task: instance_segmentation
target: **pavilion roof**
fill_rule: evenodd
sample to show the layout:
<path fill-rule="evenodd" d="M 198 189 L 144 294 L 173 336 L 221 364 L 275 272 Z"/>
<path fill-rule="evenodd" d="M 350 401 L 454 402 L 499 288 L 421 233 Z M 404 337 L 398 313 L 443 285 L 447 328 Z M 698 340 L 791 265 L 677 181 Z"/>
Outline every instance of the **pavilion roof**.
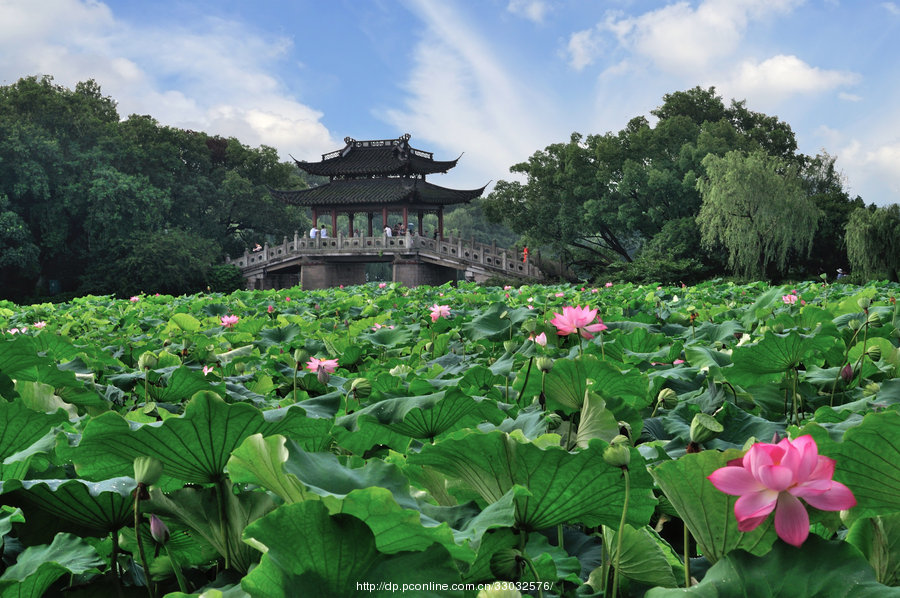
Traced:
<path fill-rule="evenodd" d="M 464 203 L 481 196 L 485 187 L 468 190 L 458 190 L 442 187 L 420 179 L 402 177 L 398 178 L 354 179 L 339 179 L 310 189 L 287 191 L 270 189 L 270 193 L 277 199 L 292 205 L 311 207 L 336 207 L 358 205 L 376 205 L 407 204 L 440 206 Z"/>
<path fill-rule="evenodd" d="M 358 141 L 349 137 L 345 138 L 346 147 L 323 155 L 321 162 L 310 162 L 295 160 L 298 167 L 310 174 L 333 177 L 352 177 L 376 175 L 423 175 L 441 172 L 445 173 L 457 165 L 458 159 L 449 161 L 434 161 L 432 153 L 412 148 L 409 144 L 410 135 L 406 134 L 396 139 Z"/>

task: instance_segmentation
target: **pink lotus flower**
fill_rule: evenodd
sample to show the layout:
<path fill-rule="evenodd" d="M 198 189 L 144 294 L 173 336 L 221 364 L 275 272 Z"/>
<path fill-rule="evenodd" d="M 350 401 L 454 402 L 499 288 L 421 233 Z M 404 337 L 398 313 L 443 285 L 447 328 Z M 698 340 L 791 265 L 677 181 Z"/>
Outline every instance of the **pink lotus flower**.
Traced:
<path fill-rule="evenodd" d="M 784 295 L 782 298 L 783 302 L 788 305 L 793 305 L 798 300 L 797 296 L 792 294 L 787 294 L 789 295 Z"/>
<path fill-rule="evenodd" d="M 569 335 L 577 332 L 585 338 L 591 339 L 594 337 L 593 332 L 599 332 L 607 329 L 607 326 L 597 316 L 598 310 L 579 306 L 575 307 L 565 306 L 562 314 L 554 313 L 555 318 L 549 322 L 557 328 L 557 334 L 563 336 Z M 595 319 L 599 321 L 595 324 L 591 324 Z"/>
<path fill-rule="evenodd" d="M 779 537 L 788 543 L 799 547 L 808 537 L 810 524 L 808 513 L 799 499 L 820 510 L 833 511 L 849 509 L 856 505 L 856 499 L 845 485 L 832 480 L 835 464 L 833 459 L 819 455 L 816 443 L 810 434 L 792 440 L 785 438 L 777 444 L 759 443 L 753 444 L 742 459 L 730 461 L 728 466 L 717 470 L 707 477 L 715 487 L 726 494 L 739 496 L 734 509 L 740 532 L 752 531 L 775 510 L 775 528 Z"/>
<path fill-rule="evenodd" d="M 599 291 L 600 290 L 596 288 L 592 288 L 591 291 L 591 293 L 598 293 Z"/>
<path fill-rule="evenodd" d="M 609 288 L 614 286 L 612 282 L 607 282 L 605 285 L 606 288 Z"/>
<path fill-rule="evenodd" d="M 202 370 L 204 375 L 205 376 L 214 371 L 214 367 L 212 366 L 204 366 Z"/>
<path fill-rule="evenodd" d="M 328 374 L 334 373 L 338 366 L 338 359 L 321 359 L 313 357 L 306 363 L 306 369 L 316 373 L 323 371 Z"/>
<path fill-rule="evenodd" d="M 140 297 L 138 296 L 133 296 L 129 298 L 130 302 L 135 303 L 139 301 Z"/>
<path fill-rule="evenodd" d="M 512 286 L 510 285 L 505 285 L 503 288 L 503 290 L 507 291 L 512 289 Z"/>
<path fill-rule="evenodd" d="M 291 298 L 289 297 L 285 297 L 285 301 L 288 302 L 292 301 L 291 300 Z"/>
<path fill-rule="evenodd" d="M 450 316 L 450 309 L 448 305 L 442 305 L 434 304 L 431 308 L 430 317 L 431 315 L 432 322 L 436 322 L 440 317 L 446 318 Z"/>
<path fill-rule="evenodd" d="M 387 283 L 383 282 L 381 282 L 380 284 L 379 282 L 378 288 L 383 289 L 387 287 Z"/>
<path fill-rule="evenodd" d="M 547 340 L 546 334 L 543 332 L 536 336 L 533 335 L 528 337 L 528 340 L 531 340 L 537 344 L 541 346 L 546 346 Z"/>
<path fill-rule="evenodd" d="M 239 321 L 239 317 L 234 315 L 221 316 L 221 325 L 227 328 L 231 328 Z"/>
<path fill-rule="evenodd" d="M 33 324 L 33 327 L 40 329 L 42 329 L 46 326 L 46 322 L 44 321 L 38 321 Z"/>
<path fill-rule="evenodd" d="M 10 330 L 7 331 L 12 335 L 18 334 L 21 331 L 16 327 L 8 329 Z"/>
<path fill-rule="evenodd" d="M 267 308 L 267 313 L 271 314 L 272 313 L 274 312 L 274 306 L 270 304 Z"/>
<path fill-rule="evenodd" d="M 555 297 L 564 297 L 564 293 L 562 292 L 557 292 L 556 294 L 555 292 Z"/>

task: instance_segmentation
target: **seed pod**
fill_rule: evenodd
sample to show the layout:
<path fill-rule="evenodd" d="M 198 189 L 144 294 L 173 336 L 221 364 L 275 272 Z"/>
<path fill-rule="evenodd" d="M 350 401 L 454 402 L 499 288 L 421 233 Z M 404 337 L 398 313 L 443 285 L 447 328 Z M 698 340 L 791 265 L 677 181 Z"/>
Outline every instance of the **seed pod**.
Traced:
<path fill-rule="evenodd" d="M 881 326 L 881 321 L 879 315 L 874 312 L 870 312 L 867 317 L 867 324 L 871 327 L 876 328 Z"/>
<path fill-rule="evenodd" d="M 548 430 L 552 431 L 558 429 L 562 423 L 562 419 L 560 415 L 556 413 L 551 413 L 545 416 L 545 420 L 548 425 Z"/>
<path fill-rule="evenodd" d="M 774 332 L 779 334 L 784 332 L 784 324 L 783 324 L 779 322 L 777 323 L 773 324 L 772 329 Z"/>
<path fill-rule="evenodd" d="M 857 300 L 857 305 L 862 309 L 865 311 L 869 308 L 871 304 L 871 300 L 867 297 L 862 297 Z"/>
<path fill-rule="evenodd" d="M 630 461 L 631 456 L 629 447 L 630 443 L 626 437 L 622 435 L 616 435 L 610 444 L 604 451 L 603 456 L 604 461 L 609 465 L 614 467 L 627 468 Z"/>
<path fill-rule="evenodd" d="M 293 357 L 297 365 L 298 370 L 303 364 L 309 360 L 309 354 L 306 350 L 302 349 L 296 349 L 293 354 Z"/>
<path fill-rule="evenodd" d="M 723 425 L 710 415 L 703 413 L 698 413 L 693 416 L 690 428 L 690 440 L 695 443 L 701 444 L 713 439 L 724 430 Z"/>
<path fill-rule="evenodd" d="M 858 319 L 853 319 L 849 320 L 847 324 L 849 329 L 853 331 L 857 330 L 862 326 L 862 322 Z"/>
<path fill-rule="evenodd" d="M 511 353 L 515 352 L 519 345 L 517 341 L 512 340 L 504 341 L 503 345 L 506 352 Z"/>
<path fill-rule="evenodd" d="M 365 398 L 371 395 L 372 389 L 371 381 L 365 378 L 355 378 L 351 384 L 351 390 L 356 398 Z"/>
<path fill-rule="evenodd" d="M 550 357 L 541 356 L 543 357 L 538 357 L 535 363 L 539 370 L 544 373 L 548 373 L 552 370 L 553 366 L 553 361 Z"/>
<path fill-rule="evenodd" d="M 518 580 L 521 576 L 524 570 L 525 564 L 525 559 L 521 552 L 515 549 L 509 548 L 499 550 L 493 554 L 490 560 L 490 569 L 492 574 L 499 579 L 506 580 Z"/>
<path fill-rule="evenodd" d="M 873 345 L 867 349 L 866 353 L 869 358 L 873 361 L 877 361 L 881 359 L 882 354 L 881 347 L 877 345 Z"/>
<path fill-rule="evenodd" d="M 672 408 L 676 406 L 678 401 L 677 393 L 672 388 L 663 388 L 658 394 L 657 401 L 660 405 L 666 408 Z"/>
<path fill-rule="evenodd" d="M 154 353 L 147 351 L 140 356 L 138 360 L 138 368 L 142 371 L 150 370 L 156 368 L 158 364 L 158 357 Z"/>
<path fill-rule="evenodd" d="M 134 469 L 134 478 L 138 484 L 143 484 L 147 486 L 151 486 L 157 482 L 161 476 L 163 470 L 163 466 L 161 462 L 153 457 L 144 456 L 140 456 L 135 458 L 133 465 Z"/>

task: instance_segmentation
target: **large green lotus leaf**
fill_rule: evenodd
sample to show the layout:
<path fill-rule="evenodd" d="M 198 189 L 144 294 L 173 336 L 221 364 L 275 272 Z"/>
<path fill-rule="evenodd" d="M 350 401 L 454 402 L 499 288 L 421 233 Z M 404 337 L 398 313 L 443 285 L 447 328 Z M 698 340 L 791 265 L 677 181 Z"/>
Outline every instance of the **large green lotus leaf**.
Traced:
<path fill-rule="evenodd" d="M 396 589 L 384 584 L 457 584 L 460 578 L 450 555 L 444 547 L 434 544 L 422 552 L 402 552 L 389 555 L 379 552 L 372 532 L 366 524 L 357 518 L 346 514 L 329 515 L 325 506 L 317 501 L 308 501 L 283 506 L 246 528 L 244 535 L 245 541 L 265 552 L 260 564 L 242 580 L 242 588 L 255 598 L 281 598 L 292 595 L 314 598 L 356 595 L 364 590 L 367 596 L 394 596 Z M 453 592 L 441 589 L 431 590 L 429 586 L 415 592 L 417 596 L 439 598 L 446 596 L 461 596 L 462 592 Z M 358 584 L 372 584 L 371 591 Z"/>
<path fill-rule="evenodd" d="M 704 321 L 687 334 L 691 339 L 703 339 L 715 344 L 730 344 L 734 342 L 736 333 L 739 337 L 744 331 L 744 327 L 738 322 L 734 320 L 730 320 L 719 323 Z"/>
<path fill-rule="evenodd" d="M 606 402 L 593 392 L 587 392 L 581 411 L 581 418 L 577 427 L 576 445 L 581 448 L 587 448 L 592 439 L 599 438 L 608 443 L 619 433 L 619 424 L 616 417 L 606 406 Z"/>
<path fill-rule="evenodd" d="M 20 508 L 7 505 L 0 505 L 0 551 L 3 551 L 4 536 L 11 531 L 13 523 L 23 523 L 25 519 Z"/>
<path fill-rule="evenodd" d="M 31 410 L 19 399 L 9 402 L 0 400 L 0 480 L 18 479 L 27 473 L 29 464 L 33 455 L 51 449 L 54 437 L 53 428 L 68 420 L 66 413 L 60 410 L 52 414 L 47 414 Z"/>
<path fill-rule="evenodd" d="M 731 551 L 739 548 L 755 554 L 762 554 L 768 551 L 775 539 L 773 517 L 769 518 L 752 532 L 739 532 L 733 506 L 739 497 L 727 495 L 717 489 L 705 478 L 716 470 L 727 465 L 728 460 L 739 458 L 743 454 L 735 449 L 723 452 L 709 451 L 685 455 L 676 460 L 664 462 L 650 470 L 652 475 L 695 539 L 701 552 L 711 562 L 716 562 Z"/>
<path fill-rule="evenodd" d="M 168 326 L 166 327 L 166 331 L 176 329 L 178 329 L 182 331 L 193 332 L 199 331 L 201 327 L 201 322 L 191 315 L 186 313 L 177 313 L 170 316 Z"/>
<path fill-rule="evenodd" d="M 741 323 L 746 330 L 750 330 L 756 327 L 757 324 L 766 319 L 771 315 L 771 308 L 782 303 L 781 297 L 785 294 L 786 290 L 782 285 L 781 287 L 773 287 L 761 294 L 754 303 L 745 309 L 741 319 Z"/>
<path fill-rule="evenodd" d="M 152 424 L 138 424 L 127 421 L 116 413 L 107 413 L 93 419 L 86 425 L 79 444 L 74 447 L 57 447 L 60 454 L 74 463 L 79 474 L 88 479 L 100 479 L 133 474 L 133 460 L 139 456 L 151 456 L 161 461 L 164 467 L 164 477 L 195 483 L 212 483 L 222 478 L 226 463 L 232 451 L 251 435 L 260 433 L 265 436 L 279 434 L 313 445 L 319 445 L 327 437 L 332 423 L 327 420 L 308 418 L 300 407 L 290 407 L 280 419 L 268 420 L 260 410 L 248 404 L 226 404 L 216 393 L 200 392 L 187 405 L 183 415 Z"/>
<path fill-rule="evenodd" d="M 482 433 L 460 431 L 433 445 L 426 445 L 420 453 L 409 455 L 408 462 L 412 465 L 429 466 L 452 477 L 457 478 L 489 504 L 499 500 L 516 485 L 526 488 L 533 496 L 516 498 L 516 520 L 519 526 L 529 529 L 539 529 L 567 522 L 581 522 L 588 526 L 618 525 L 624 501 L 624 478 L 620 469 L 606 464 L 602 456 L 606 443 L 594 439 L 586 450 L 571 454 L 558 446 L 539 447 L 516 432 L 510 435 L 497 431 Z M 642 464 L 643 460 L 636 450 L 632 450 L 631 492 L 627 520 L 638 526 L 646 524 L 656 502 L 651 493 L 652 481 Z"/>
<path fill-rule="evenodd" d="M 795 331 L 784 334 L 778 334 L 767 331 L 762 340 L 755 344 L 736 347 L 733 352 L 732 357 L 736 368 L 754 374 L 772 374 L 785 372 L 801 363 L 807 356 L 828 351 L 836 340 L 832 337 L 820 335 L 802 335 Z"/>
<path fill-rule="evenodd" d="M 510 330 L 513 324 L 512 315 L 520 316 L 519 310 L 513 310 L 505 304 L 497 302 L 482 310 L 480 314 L 460 326 L 460 330 L 469 340 L 474 341 L 485 339 L 495 342 L 510 339 Z"/>
<path fill-rule="evenodd" d="M 338 424 L 346 426 L 355 419 L 366 417 L 400 434 L 421 439 L 432 439 L 449 430 L 466 415 L 476 410 L 478 406 L 476 400 L 456 389 L 450 389 L 445 391 L 419 396 L 386 399 L 373 404 L 351 415 L 339 419 Z"/>
<path fill-rule="evenodd" d="M 683 565 L 679 567 L 678 557 L 667 544 L 651 531 L 649 527 L 635 528 L 626 524 L 622 534 L 622 553 L 619 559 L 620 574 L 631 580 L 650 586 L 676 587 L 678 579 L 683 579 Z M 604 545 L 612 547 L 610 560 L 614 562 L 617 554 L 617 539 L 618 533 L 615 528 L 603 527 Z M 603 570 L 600 566 L 598 572 Z"/>
<path fill-rule="evenodd" d="M 405 327 L 396 326 L 392 328 L 386 327 L 380 328 L 376 331 L 359 335 L 360 338 L 369 340 L 374 345 L 386 348 L 393 348 L 409 344 L 413 337 L 412 331 Z"/>
<path fill-rule="evenodd" d="M 35 411 L 46 413 L 52 413 L 60 409 L 64 410 L 71 419 L 77 418 L 78 414 L 75 406 L 67 403 L 54 393 L 54 388 L 47 384 L 36 382 L 21 380 L 15 382 L 15 389 L 24 404 L 29 408 Z"/>
<path fill-rule="evenodd" d="M 22 488 L 15 493 L 21 496 L 25 501 L 50 514 L 102 534 L 117 530 L 133 521 L 133 507 L 134 501 L 132 494 L 137 485 L 133 478 L 121 477 L 97 482 L 91 482 L 79 479 L 61 480 L 29 480 L 18 482 Z"/>
<path fill-rule="evenodd" d="M 856 517 L 869 517 L 900 512 L 900 413 L 892 410 L 878 413 L 870 413 L 864 417 L 862 423 L 849 429 L 844 433 L 842 442 L 833 442 L 822 427 L 813 425 L 804 430 L 812 434 L 817 442 L 820 453 L 836 460 L 834 479 L 847 485 L 857 499 L 857 506 L 850 512 Z"/>
<path fill-rule="evenodd" d="M 472 547 L 477 547 L 482 535 L 489 529 L 501 527 L 511 527 L 514 523 L 514 499 L 517 491 L 511 491 L 499 501 L 490 505 L 477 516 L 467 522 L 464 530 L 454 530 L 446 522 L 439 523 L 416 510 L 401 507 L 388 489 L 372 487 L 351 491 L 343 500 L 338 508 L 339 512 L 352 515 L 364 521 L 373 532 L 378 550 L 387 554 L 408 551 L 423 551 L 436 542 L 445 547 L 455 559 L 471 563 L 476 556 Z"/>
<path fill-rule="evenodd" d="M 145 512 L 164 514 L 175 518 L 201 537 L 229 562 L 229 566 L 245 573 L 258 558 L 257 551 L 241 541 L 242 533 L 247 526 L 275 508 L 275 504 L 271 497 L 263 492 L 243 492 L 234 495 L 231 484 L 226 481 L 214 487 L 202 488 L 186 488 L 164 495 L 157 487 L 151 490 L 151 500 L 143 503 Z"/>
<path fill-rule="evenodd" d="M 398 433 L 367 418 L 361 418 L 356 421 L 355 429 L 349 430 L 339 425 L 334 427 L 332 433 L 338 446 L 356 455 L 363 456 L 373 451 L 391 449 L 404 454 L 412 439 L 411 437 Z"/>
<path fill-rule="evenodd" d="M 546 377 L 545 390 L 548 403 L 570 412 L 578 410 L 583 404 L 588 379 L 594 380 L 592 390 L 605 397 L 620 397 L 638 408 L 644 408 L 648 403 L 649 378 L 636 370 L 624 372 L 614 366 L 591 355 L 586 355 L 575 359 L 561 359 L 554 362 L 553 368 Z"/>
<path fill-rule="evenodd" d="M 627 353 L 638 354 L 654 353 L 669 342 L 664 334 L 651 333 L 645 328 L 637 328 L 629 333 L 618 336 L 618 341 Z"/>
<path fill-rule="evenodd" d="M 268 328 L 261 330 L 259 335 L 262 340 L 263 345 L 268 346 L 288 343 L 300 334 L 300 327 L 295 324 L 289 324 L 285 326 L 277 328 Z"/>
<path fill-rule="evenodd" d="M 201 391 L 212 391 L 212 386 L 201 372 L 182 365 L 174 370 L 169 378 L 165 387 L 159 387 L 152 384 L 149 388 L 150 400 L 161 402 L 179 404 L 186 401 Z"/>
<path fill-rule="evenodd" d="M 765 556 L 754 556 L 742 550 L 731 553 L 711 567 L 702 582 L 687 589 L 674 589 L 653 588 L 645 594 L 646 598 L 676 598 L 680 596 L 694 596 L 702 598 L 740 597 L 765 598 L 795 598 L 801 596 L 823 598 L 892 598 L 900 596 L 900 588 L 884 586 L 876 581 L 873 570 L 857 550 L 845 542 L 829 542 L 812 534 L 799 549 L 779 541 Z"/>
<path fill-rule="evenodd" d="M 880 348 L 883 358 L 890 358 L 897 350 L 890 340 L 880 337 L 871 337 L 864 341 L 860 341 L 851 348 L 848 354 L 847 358 L 850 363 L 854 363 L 858 360 L 864 349 L 868 349 L 874 346 Z"/>
<path fill-rule="evenodd" d="M 233 450 L 227 464 L 228 477 L 235 483 L 251 483 L 256 484 L 274 493 L 288 504 L 310 498 L 305 486 L 294 475 L 283 472 L 283 465 L 289 458 L 285 437 L 280 435 L 265 437 L 261 434 L 254 434 L 243 441 L 241 445 Z"/>
<path fill-rule="evenodd" d="M 67 533 L 58 533 L 50 544 L 26 548 L 18 557 L 16 563 L 8 568 L 0 578 L 0 598 L 40 598 L 56 579 L 67 573 L 81 574 L 102 566 L 104 562 L 98 555 L 96 550 L 79 537 Z"/>
<path fill-rule="evenodd" d="M 860 550 L 873 568 L 878 582 L 890 586 L 900 585 L 900 512 L 888 516 L 859 519 L 852 524 L 845 540 Z"/>

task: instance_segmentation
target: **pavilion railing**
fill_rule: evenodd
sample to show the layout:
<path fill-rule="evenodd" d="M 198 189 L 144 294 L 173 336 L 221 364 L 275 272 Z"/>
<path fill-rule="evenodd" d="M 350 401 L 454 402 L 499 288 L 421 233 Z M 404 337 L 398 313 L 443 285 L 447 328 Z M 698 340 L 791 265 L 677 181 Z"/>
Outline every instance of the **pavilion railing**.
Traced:
<path fill-rule="evenodd" d="M 280 245 L 265 244 L 259 251 L 246 251 L 242 257 L 235 259 L 226 258 L 226 262 L 233 264 L 244 270 L 273 266 L 298 257 L 368 255 L 366 254 L 388 255 L 418 253 L 423 257 L 467 266 L 478 267 L 487 271 L 521 277 L 542 278 L 543 274 L 533 262 L 531 256 L 525 261 L 520 251 L 497 247 L 495 243 L 489 244 L 453 237 L 438 239 L 414 235 L 392 236 L 342 236 L 323 238 L 311 238 L 295 233 L 293 239 L 286 237 Z"/>

